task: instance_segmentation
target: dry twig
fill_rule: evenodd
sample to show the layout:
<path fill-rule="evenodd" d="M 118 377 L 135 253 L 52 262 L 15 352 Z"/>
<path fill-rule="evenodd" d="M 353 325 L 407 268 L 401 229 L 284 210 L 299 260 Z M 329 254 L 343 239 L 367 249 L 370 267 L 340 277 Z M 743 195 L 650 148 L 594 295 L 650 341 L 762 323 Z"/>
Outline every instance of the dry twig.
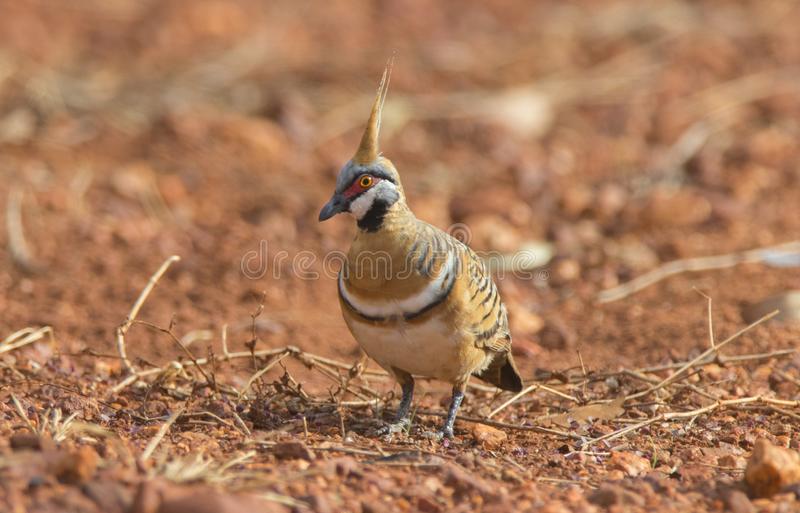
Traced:
<path fill-rule="evenodd" d="M 631 432 L 639 430 L 645 427 L 658 422 L 680 419 L 694 419 L 701 415 L 707 414 L 720 409 L 748 404 L 759 403 L 769 406 L 787 406 L 796 408 L 800 405 L 800 401 L 794 401 L 770 398 L 766 398 L 762 396 L 752 396 L 748 397 L 725 400 L 720 400 L 704 407 L 682 412 L 666 412 L 640 422 L 625 427 L 607 434 L 588 441 L 582 445 L 584 449 L 599 442 L 612 440 Z"/>
<path fill-rule="evenodd" d="M 744 263 L 758 263 L 774 257 L 778 254 L 791 254 L 800 253 L 800 241 L 794 241 L 773 246 L 714 256 L 690 258 L 672 261 L 616 287 L 602 291 L 598 294 L 597 299 L 600 304 L 614 301 L 624 298 L 668 277 L 686 272 L 693 272 L 729 268 Z"/>
<path fill-rule="evenodd" d="M 22 221 L 22 205 L 23 195 L 21 190 L 17 187 L 12 187 L 9 192 L 8 201 L 6 207 L 6 226 L 8 234 L 8 241 L 9 251 L 13 261 L 19 265 L 23 270 L 31 272 L 36 271 L 39 267 L 36 263 L 26 239 Z"/>
<path fill-rule="evenodd" d="M 705 359 L 710 355 L 719 351 L 723 347 L 751 329 L 780 313 L 776 310 L 762 317 L 756 321 L 741 329 L 723 341 L 711 347 L 693 359 L 685 363 L 674 373 L 657 384 L 653 385 L 645 390 L 628 396 L 626 400 L 638 398 L 649 394 L 677 381 L 681 377 L 683 373 L 695 366 L 699 362 Z"/>
<path fill-rule="evenodd" d="M 154 287 L 162 276 L 173 263 L 180 260 L 180 256 L 174 255 L 168 258 L 152 276 L 133 305 L 124 323 L 118 327 L 116 331 L 117 349 L 124 366 L 130 374 L 136 375 L 136 370 L 128 358 L 126 352 L 125 335 L 135 320 L 142 306 Z"/>
<path fill-rule="evenodd" d="M 52 328 L 48 325 L 40 328 L 32 328 L 28 327 L 13 333 L 0 342 L 0 354 L 18 349 L 41 339 L 48 334 L 51 345 L 54 344 L 54 337 Z"/>
<path fill-rule="evenodd" d="M 175 411 L 174 411 L 149 442 L 142 453 L 140 461 L 144 462 L 149 459 L 174 422 L 183 414 L 185 408 L 181 408 Z"/>

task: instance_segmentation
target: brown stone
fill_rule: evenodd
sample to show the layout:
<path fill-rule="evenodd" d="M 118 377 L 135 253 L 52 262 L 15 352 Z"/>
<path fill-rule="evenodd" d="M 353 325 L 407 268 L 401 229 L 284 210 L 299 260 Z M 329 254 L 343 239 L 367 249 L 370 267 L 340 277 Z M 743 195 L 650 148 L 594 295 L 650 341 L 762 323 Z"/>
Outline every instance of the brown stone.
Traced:
<path fill-rule="evenodd" d="M 470 431 L 472 436 L 475 441 L 483 447 L 487 449 L 495 449 L 508 439 L 508 435 L 503 431 L 494 427 L 478 423 L 472 423 Z"/>
<path fill-rule="evenodd" d="M 244 496 L 237 496 L 209 490 L 198 490 L 190 492 L 185 490 L 173 498 L 169 497 L 165 498 L 156 513 L 239 513 L 244 511 L 258 513 L 284 512 L 289 510 L 284 506 L 273 501 L 266 501 Z"/>
<path fill-rule="evenodd" d="M 745 321 L 751 323 L 776 310 L 780 312 L 770 320 L 773 322 L 800 323 L 800 290 L 795 290 L 768 297 L 762 300 L 744 307 L 742 312 Z"/>
<path fill-rule="evenodd" d="M 139 484 L 132 503 L 129 509 L 129 513 L 156 513 L 161 503 L 161 484 L 154 481 L 143 481 Z"/>
<path fill-rule="evenodd" d="M 610 468 L 620 470 L 631 477 L 635 477 L 650 470 L 650 461 L 645 458 L 631 452 L 617 451 L 613 451 L 609 461 Z"/>
<path fill-rule="evenodd" d="M 732 513 L 754 513 L 756 510 L 747 495 L 742 491 L 733 489 L 734 490 L 729 490 L 723 493 L 723 500 L 726 506 L 726 510 Z"/>
<path fill-rule="evenodd" d="M 99 458 L 95 450 L 89 446 L 82 446 L 77 449 L 68 451 L 58 451 L 52 455 L 52 472 L 61 482 L 71 484 L 78 484 L 87 482 L 94 474 L 97 468 Z"/>
<path fill-rule="evenodd" d="M 709 201 L 701 195 L 688 189 L 677 190 L 657 189 L 649 198 L 644 211 L 644 217 L 652 226 L 664 226 L 683 227 L 697 225 L 707 220 L 711 214 L 711 206 Z"/>
<path fill-rule="evenodd" d="M 273 452 L 275 456 L 281 459 L 301 459 L 309 461 L 314 460 L 314 454 L 304 443 L 297 441 L 290 441 L 286 442 L 280 442 L 273 447 Z"/>
<path fill-rule="evenodd" d="M 421 512 L 426 513 L 438 513 L 441 511 L 441 507 L 432 499 L 424 497 L 419 497 L 417 500 L 417 507 Z"/>
<path fill-rule="evenodd" d="M 493 496 L 497 495 L 497 490 L 485 481 L 472 474 L 455 464 L 451 464 L 446 467 L 445 474 L 445 485 L 453 488 L 457 493 L 462 494 L 476 492 L 484 496 Z"/>
<path fill-rule="evenodd" d="M 23 433 L 16 433 L 10 437 L 9 442 L 11 448 L 15 451 L 28 449 L 29 450 L 41 450 L 42 448 L 41 438 L 39 436 L 32 433 L 25 432 Z"/>
<path fill-rule="evenodd" d="M 746 467 L 745 480 L 753 494 L 758 497 L 768 497 L 778 493 L 781 489 L 800 482 L 800 455 L 795 451 L 773 445 L 765 439 L 760 439 L 755 442 L 754 449 Z"/>
<path fill-rule="evenodd" d="M 589 502 L 596 505 L 607 508 L 615 505 L 630 506 L 640 506 L 644 505 L 644 499 L 640 496 L 617 485 L 605 484 L 590 494 L 588 498 Z"/>

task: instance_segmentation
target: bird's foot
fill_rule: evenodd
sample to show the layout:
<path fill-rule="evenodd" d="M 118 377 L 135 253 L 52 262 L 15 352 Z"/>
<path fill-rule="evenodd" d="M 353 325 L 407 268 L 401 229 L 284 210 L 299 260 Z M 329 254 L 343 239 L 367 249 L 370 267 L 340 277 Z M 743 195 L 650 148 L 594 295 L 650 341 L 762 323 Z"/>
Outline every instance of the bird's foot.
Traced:
<path fill-rule="evenodd" d="M 432 440 L 439 441 L 451 440 L 454 438 L 454 434 L 453 429 L 445 426 L 440 429 L 436 431 L 426 431 L 424 434 L 425 437 Z"/>
<path fill-rule="evenodd" d="M 376 434 L 381 437 L 386 436 L 390 437 L 395 434 L 405 432 L 409 428 L 410 424 L 409 419 L 405 418 L 390 423 L 386 423 L 380 427 L 376 430 Z"/>

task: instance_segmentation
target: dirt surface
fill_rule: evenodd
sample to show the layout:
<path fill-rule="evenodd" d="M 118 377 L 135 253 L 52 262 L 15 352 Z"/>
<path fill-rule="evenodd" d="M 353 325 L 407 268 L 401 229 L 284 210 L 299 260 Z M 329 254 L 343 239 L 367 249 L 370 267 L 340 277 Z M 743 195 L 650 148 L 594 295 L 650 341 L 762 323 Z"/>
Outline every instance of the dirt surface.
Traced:
<path fill-rule="evenodd" d="M 598 303 L 598 294 L 673 260 L 738 252 L 800 239 L 800 31 L 800 8 L 789 2 L 484 1 L 481 7 L 452 2 L 84 1 L 55 7 L 44 1 L 0 1 L 0 282 L 0 399 L 0 501 L 5 511 L 196 511 L 235 511 L 245 507 L 305 511 L 646 511 L 792 511 L 800 508 L 793 489 L 759 499 L 742 482 L 744 465 L 758 438 L 796 450 L 800 359 L 796 354 L 799 324 L 773 320 L 755 326 L 670 382 L 648 392 L 671 372 L 647 367 L 686 363 L 710 348 L 707 295 L 713 299 L 713 329 L 718 343 L 750 324 L 749 304 L 800 286 L 799 267 L 758 262 L 670 277 L 618 301 Z M 466 235 L 474 249 L 511 256 L 534 243 L 552 245 L 554 256 L 527 276 L 508 274 L 497 281 L 508 306 L 517 362 L 528 382 L 542 384 L 490 418 L 501 426 L 460 420 L 449 444 L 424 437 L 440 423 L 448 393 L 444 384 L 423 381 L 412 431 L 389 440 L 374 437 L 374 429 L 396 404 L 392 384 L 374 367 L 349 381 L 358 351 L 340 316 L 330 254 L 346 250 L 356 228 L 344 215 L 320 225 L 316 215 L 332 191 L 336 174 L 357 145 L 380 72 L 393 51 L 397 55 L 384 121 L 382 149 L 400 171 L 410 205 L 419 218 Z M 133 383 L 117 355 L 116 332 L 153 274 L 170 255 L 178 255 L 144 303 L 124 336 L 134 369 L 151 372 Z M 473 387 L 461 413 L 480 421 L 511 396 Z M 199 372 L 190 359 L 214 359 Z M 600 440 L 629 425 L 632 431 Z"/>

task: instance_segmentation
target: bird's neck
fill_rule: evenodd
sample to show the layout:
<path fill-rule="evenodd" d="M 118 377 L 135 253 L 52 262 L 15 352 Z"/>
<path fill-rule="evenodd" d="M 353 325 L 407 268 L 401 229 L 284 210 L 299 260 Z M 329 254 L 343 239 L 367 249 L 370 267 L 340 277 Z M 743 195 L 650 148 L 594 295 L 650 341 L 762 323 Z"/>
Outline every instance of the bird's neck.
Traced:
<path fill-rule="evenodd" d="M 372 208 L 359 222 L 359 227 L 350 252 L 373 252 L 388 253 L 394 256 L 402 256 L 416 236 L 416 226 L 418 221 L 405 202 L 401 199 L 380 213 L 379 222 L 377 214 L 375 224 L 368 227 L 362 227 L 369 219 L 372 212 Z"/>
<path fill-rule="evenodd" d="M 404 201 L 399 201 L 386 210 L 377 229 L 371 231 L 359 228 L 348 254 L 348 287 L 361 293 L 369 291 L 380 291 L 391 283 L 401 288 L 410 284 L 402 285 L 409 280 L 395 280 L 395 275 L 403 273 L 408 256 L 417 237 L 417 227 L 419 223 Z M 367 219 L 366 214 L 361 220 Z"/>
<path fill-rule="evenodd" d="M 367 212 L 361 218 L 357 220 L 357 224 L 359 231 L 359 236 L 370 234 L 381 234 L 390 233 L 409 225 L 416 219 L 402 197 L 390 206 L 380 200 L 376 200 Z"/>

